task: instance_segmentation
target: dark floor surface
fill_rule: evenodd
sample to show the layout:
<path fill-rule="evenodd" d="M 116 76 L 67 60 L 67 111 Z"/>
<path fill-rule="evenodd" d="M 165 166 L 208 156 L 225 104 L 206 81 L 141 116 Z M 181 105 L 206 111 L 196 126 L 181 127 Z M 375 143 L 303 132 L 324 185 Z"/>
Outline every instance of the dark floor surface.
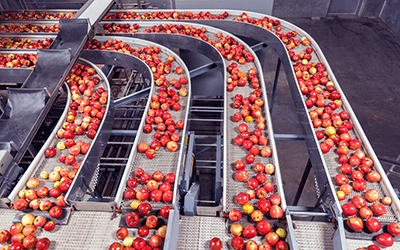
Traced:
<path fill-rule="evenodd" d="M 377 156 L 392 160 L 400 160 L 400 105 L 400 45 L 399 38 L 380 20 L 355 17 L 330 17 L 317 20 L 293 18 L 286 20 L 298 26 L 310 34 L 316 41 L 322 50 L 357 117 Z M 303 141 L 278 141 L 277 146 L 287 204 L 292 204 L 296 192 L 308 158 L 308 154 Z M 285 73 L 281 70 L 272 116 L 273 125 L 275 133 L 302 133 L 294 107 L 286 79 Z M 274 52 L 270 52 L 267 58 L 264 74 L 270 99 L 275 71 L 277 58 Z M 315 206 L 316 198 L 314 180 L 311 172 L 302 196 L 298 205 Z M 396 189 L 400 189 L 400 177 L 390 173 L 389 178 Z M 381 162 L 387 172 L 393 165 L 381 161 Z M 393 169 L 400 173 L 400 165 Z"/>

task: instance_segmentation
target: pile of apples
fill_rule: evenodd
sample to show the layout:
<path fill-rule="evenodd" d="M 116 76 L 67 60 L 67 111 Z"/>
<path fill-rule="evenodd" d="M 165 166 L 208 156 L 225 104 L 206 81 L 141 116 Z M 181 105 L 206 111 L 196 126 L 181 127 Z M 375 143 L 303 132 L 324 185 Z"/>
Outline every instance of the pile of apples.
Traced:
<path fill-rule="evenodd" d="M 288 244 L 284 240 L 286 237 L 286 230 L 282 228 L 278 228 L 274 231 L 271 231 L 271 225 L 267 220 L 262 220 L 257 223 L 256 227 L 250 224 L 244 227 L 239 223 L 235 223 L 231 224 L 230 228 L 230 232 L 234 235 L 230 243 L 233 249 L 238 250 L 246 249 L 247 250 L 258 250 L 260 249 L 271 250 L 273 246 L 278 250 L 288 250 L 289 248 Z M 209 250 L 220 250 L 223 248 L 223 244 L 221 240 L 217 236 L 209 241 Z M 257 236 L 257 234 L 264 236 L 266 241 L 258 245 L 256 241 L 250 239 Z M 246 243 L 242 237 L 241 237 L 242 233 L 244 238 L 249 239 Z"/>
<path fill-rule="evenodd" d="M 0 38 L 0 49 L 48 49 L 53 41 L 53 39 L 51 38 L 47 38 L 43 41 L 39 39 L 35 42 L 31 40 L 26 38 L 14 37 L 13 38 L 7 37 L 4 37 Z"/>
<path fill-rule="evenodd" d="M 103 23 L 104 32 L 107 33 L 138 33 L 139 24 L 133 24 L 132 27 L 129 23 L 123 24 L 109 23 L 105 23 L 104 25 Z"/>
<path fill-rule="evenodd" d="M 51 232 L 55 228 L 55 224 L 52 220 L 48 221 L 45 217 L 41 216 L 35 216 L 29 212 L 22 217 L 20 222 L 12 224 L 9 230 L 4 229 L 0 231 L 0 244 L 4 244 L 0 249 L 3 250 L 17 250 L 28 249 L 47 250 L 50 246 L 50 240 L 47 238 L 42 238 L 38 240 L 36 234 L 39 228 L 43 228 L 43 230 Z"/>
<path fill-rule="evenodd" d="M 53 13 L 34 11 L 28 12 L 30 11 L 23 11 L 21 12 L 4 12 L 6 13 L 0 15 L 0 20 L 25 20 L 23 19 L 30 20 L 53 19 L 69 19 L 75 15 L 76 13 L 75 11 L 71 13 L 62 13 L 64 12 L 57 13 Z"/>
<path fill-rule="evenodd" d="M 150 250 L 162 249 L 162 245 L 166 235 L 167 227 L 166 225 L 161 225 L 157 229 L 158 217 L 154 215 L 149 215 L 145 221 L 145 225 L 139 227 L 138 230 L 133 232 L 132 236 L 129 236 L 128 228 L 124 227 L 119 228 L 116 233 L 116 237 L 124 242 L 121 243 L 117 242 L 112 243 L 108 249 L 111 250 Z M 135 213 L 129 213 L 126 218 L 126 222 L 129 227 L 133 227 L 138 226 L 139 222 L 139 216 Z M 150 232 L 150 230 L 157 230 L 157 233 L 148 238 Z M 148 246 L 146 243 L 146 237 L 148 240 Z M 138 237 L 134 237 L 136 232 L 137 236 Z"/>
<path fill-rule="evenodd" d="M 50 178 L 55 178 L 54 188 L 49 189 L 47 186 L 43 186 L 39 187 L 41 183 L 39 179 L 35 177 L 31 177 L 27 182 L 26 185 L 28 189 L 26 190 L 24 189 L 19 192 L 19 199 L 16 200 L 13 205 L 13 208 L 17 210 L 25 210 L 28 206 L 33 209 L 39 209 L 42 211 L 48 211 L 49 215 L 53 218 L 58 218 L 62 215 L 62 211 L 61 207 L 65 206 L 66 203 L 62 194 L 63 192 L 67 192 L 72 182 L 68 177 L 68 175 L 64 176 L 61 182 L 59 171 L 60 172 L 65 170 L 65 172 L 62 172 L 63 175 L 73 171 L 66 169 L 62 169 L 58 166 L 59 172 L 53 172 L 51 173 L 51 177 L 46 170 L 41 173 L 42 178 Z M 49 196 L 56 199 L 54 207 L 53 204 L 50 200 L 46 199 Z"/>
<path fill-rule="evenodd" d="M 107 20 L 114 19 L 112 20 L 123 19 L 135 19 L 142 20 L 140 19 L 159 20 L 172 19 L 176 20 L 178 19 L 182 20 L 191 19 L 196 19 L 201 20 L 208 19 L 221 20 L 226 18 L 229 16 L 228 12 L 224 12 L 223 14 L 213 15 L 209 12 L 205 12 L 201 11 L 199 13 L 195 13 L 188 11 L 182 13 L 175 11 L 167 11 L 163 12 L 159 11 L 155 12 L 147 12 L 143 14 L 135 13 L 134 11 L 130 12 L 125 12 L 107 13 L 103 20 Z"/>
<path fill-rule="evenodd" d="M 20 33 L 24 32 L 33 33 L 41 32 L 50 33 L 58 33 L 59 31 L 59 24 L 56 24 L 52 26 L 48 25 L 44 25 L 26 24 L 17 24 L 11 23 L 9 24 L 1 24 L 0 27 L 0 32 L 3 33 Z"/>
<path fill-rule="evenodd" d="M 28 53 L 22 54 L 13 54 L 9 53 L 11 54 L 0 54 L 0 68 L 16 68 L 29 67 L 33 68 L 36 65 L 37 61 L 37 55 L 35 54 L 26 54 Z"/>
<path fill-rule="evenodd" d="M 128 189 L 124 193 L 124 198 L 129 200 L 133 200 L 130 205 L 132 209 L 138 209 L 142 202 L 149 200 L 149 199 L 154 202 L 160 202 L 161 200 L 167 203 L 171 202 L 173 198 L 172 186 L 175 181 L 176 177 L 174 173 L 168 173 L 164 178 L 164 174 L 160 171 L 156 171 L 151 175 L 146 173 L 142 168 L 139 168 L 134 171 L 134 177 L 132 177 L 127 181 Z M 133 189 L 139 186 L 144 186 L 137 191 Z"/>
<path fill-rule="evenodd" d="M 158 202 L 162 200 L 165 202 L 171 202 L 173 197 L 171 186 L 175 181 L 175 174 L 171 173 L 167 174 L 165 178 L 161 171 L 154 172 L 152 176 L 145 173 L 143 169 L 139 168 L 134 171 L 135 177 L 130 178 L 127 182 L 128 187 L 130 188 L 125 191 L 124 196 L 127 199 L 137 199 L 132 201 L 130 205 L 137 212 L 131 212 L 126 215 L 125 222 L 129 228 L 139 227 L 137 231 L 138 237 L 135 238 L 130 236 L 127 228 L 125 227 L 120 228 L 116 233 L 116 237 L 121 240 L 123 240 L 123 243 L 115 242 L 110 245 L 109 250 L 126 249 L 160 249 L 166 234 L 167 226 L 163 225 L 158 227 L 159 221 L 158 216 L 151 214 L 153 210 L 151 204 L 145 202 L 150 198 L 154 202 Z M 160 209 L 159 214 L 163 219 L 168 220 L 171 207 L 169 206 L 165 206 Z M 146 245 L 146 241 L 145 239 L 153 229 L 157 229 L 157 233 L 149 238 L 148 241 L 149 246 Z M 142 185 L 146 185 L 146 189 L 144 188 L 139 189 L 137 192 L 133 189 L 139 185 L 139 180 Z M 147 216 L 144 225 L 139 225 L 140 220 L 140 216 Z M 158 182 L 163 182 L 161 181 L 166 180 L 159 186 Z"/>

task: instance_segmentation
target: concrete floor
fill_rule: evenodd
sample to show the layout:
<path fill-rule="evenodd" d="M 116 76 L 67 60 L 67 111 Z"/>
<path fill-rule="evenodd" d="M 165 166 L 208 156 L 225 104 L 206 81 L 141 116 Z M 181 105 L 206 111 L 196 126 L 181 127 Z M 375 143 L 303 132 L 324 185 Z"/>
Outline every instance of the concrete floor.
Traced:
<path fill-rule="evenodd" d="M 400 114 L 400 82 L 400 45 L 399 38 L 380 20 L 355 17 L 330 17 L 319 20 L 312 20 L 308 18 L 285 19 L 302 28 L 313 37 L 321 48 L 366 134 L 377 156 L 392 160 L 400 160 L 400 134 L 399 130 Z M 278 141 L 277 144 L 286 198 L 288 205 L 292 203 L 308 158 L 308 154 L 303 141 Z M 275 133 L 302 133 L 301 128 L 294 110 L 294 106 L 289 89 L 287 85 L 285 73 L 281 70 L 272 116 L 273 124 Z M 316 193 L 311 172 L 302 196 L 298 205 L 313 206 L 316 201 Z M 274 78 L 277 58 L 272 51 L 267 59 L 264 73 L 269 94 L 272 92 L 272 83 Z M 400 189 L 400 177 L 390 173 L 389 177 L 395 189 Z M 393 165 L 381 161 L 381 162 L 387 172 Z M 400 165 L 393 169 L 400 173 Z"/>

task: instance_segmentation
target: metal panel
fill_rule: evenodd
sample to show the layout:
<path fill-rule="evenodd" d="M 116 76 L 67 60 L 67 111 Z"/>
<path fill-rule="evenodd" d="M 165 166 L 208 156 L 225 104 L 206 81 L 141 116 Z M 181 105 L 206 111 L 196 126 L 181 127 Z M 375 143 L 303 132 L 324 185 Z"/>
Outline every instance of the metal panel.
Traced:
<path fill-rule="evenodd" d="M 275 0 L 272 13 L 273 16 L 284 18 L 282 17 L 324 17 L 327 15 L 329 6 L 331 0 L 315 0 L 293 1 L 279 0 Z"/>
<path fill-rule="evenodd" d="M 336 15 L 345 14 L 353 14 L 353 15 L 357 13 L 360 6 L 362 2 L 362 0 L 331 0 L 331 2 L 328 10 L 328 14 Z"/>
<path fill-rule="evenodd" d="M 361 4 L 360 9 L 358 14 L 359 16 L 370 17 L 379 17 L 380 13 L 381 13 L 384 6 L 387 1 L 366 0 L 363 0 Z"/>
<path fill-rule="evenodd" d="M 230 9 L 234 9 L 244 11 L 255 11 L 266 14 L 270 15 L 273 10 L 272 8 L 274 4 L 274 0 L 248 0 L 245 2 L 242 0 L 221 0 L 217 1 L 213 0 L 204 0 L 200 1 L 196 0 L 175 0 L 176 8 L 181 9 L 204 9 L 206 5 L 208 9 L 226 9 L 228 5 Z"/>
<path fill-rule="evenodd" d="M 399 37 L 400 35 L 400 2 L 398 1 L 384 1 L 385 4 L 380 15 L 379 16 Z"/>

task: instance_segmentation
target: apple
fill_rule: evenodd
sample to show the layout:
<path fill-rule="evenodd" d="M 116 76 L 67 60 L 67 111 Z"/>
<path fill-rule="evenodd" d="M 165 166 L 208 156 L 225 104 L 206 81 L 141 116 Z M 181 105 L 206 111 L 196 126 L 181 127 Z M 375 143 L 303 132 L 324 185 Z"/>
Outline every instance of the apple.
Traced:
<path fill-rule="evenodd" d="M 128 213 L 125 219 L 128 226 L 130 227 L 134 227 L 138 224 L 139 220 L 139 215 L 137 213 L 131 212 L 132 213 Z"/>
<path fill-rule="evenodd" d="M 49 232 L 54 230 L 55 226 L 55 223 L 53 221 L 49 221 L 44 225 L 43 229 L 46 231 L 50 231 Z"/>
<path fill-rule="evenodd" d="M 235 177 L 237 181 L 247 181 L 248 177 L 248 174 L 246 170 L 240 170 L 235 173 Z"/>
<path fill-rule="evenodd" d="M 270 203 L 273 205 L 279 205 L 281 203 L 281 199 L 278 195 L 274 194 L 270 196 L 269 199 Z"/>
<path fill-rule="evenodd" d="M 47 238 L 41 238 L 41 239 L 37 241 L 35 246 L 37 250 L 47 250 L 50 246 L 50 240 Z"/>
<path fill-rule="evenodd" d="M 175 182 L 176 175 L 173 173 L 168 173 L 165 177 L 165 181 L 166 181 L 171 184 Z"/>
<path fill-rule="evenodd" d="M 381 223 L 375 218 L 368 218 L 365 222 L 367 229 L 371 232 L 379 232 L 377 231 L 381 230 Z"/>
<path fill-rule="evenodd" d="M 253 225 L 247 225 L 243 230 L 243 236 L 246 238 L 250 238 L 248 239 L 255 237 L 257 234 L 257 232 Z"/>
<path fill-rule="evenodd" d="M 157 171 L 153 173 L 152 177 L 155 181 L 160 182 L 164 179 L 164 176 L 162 172 L 161 171 Z"/>
<path fill-rule="evenodd" d="M 22 231 L 22 235 L 23 234 L 26 236 L 31 235 L 35 235 L 37 231 L 37 229 L 35 225 L 27 225 L 27 227 L 26 225 Z"/>
<path fill-rule="evenodd" d="M 138 208 L 140 205 L 141 204 L 140 201 L 136 200 L 134 200 L 130 203 L 130 207 L 135 210 L 138 209 Z"/>
<path fill-rule="evenodd" d="M 365 207 L 367 204 L 366 200 L 363 197 L 359 196 L 354 196 L 351 200 L 352 204 L 356 206 L 357 209 L 360 209 L 361 207 Z"/>
<path fill-rule="evenodd" d="M 243 249 L 243 248 L 245 244 L 244 245 L 244 240 L 240 237 L 236 237 L 238 236 L 231 238 L 231 245 L 235 250 L 239 250 Z"/>
<path fill-rule="evenodd" d="M 29 178 L 29 179 L 26 184 L 28 188 L 33 189 L 37 188 L 40 184 L 39 178 L 38 180 L 36 177 L 33 177 Z"/>
<path fill-rule="evenodd" d="M 243 211 L 247 214 L 251 214 L 254 210 L 254 206 L 248 203 L 247 203 L 243 205 Z"/>
<path fill-rule="evenodd" d="M 35 246 L 37 242 L 37 238 L 33 235 L 27 235 L 23 240 L 23 247 L 26 249 L 33 249 Z"/>
<path fill-rule="evenodd" d="M 356 214 L 357 213 L 357 209 L 354 204 L 350 203 L 346 203 L 341 206 L 341 207 L 344 214 L 348 216 L 352 216 Z"/>
<path fill-rule="evenodd" d="M 46 157 L 50 158 L 55 156 L 57 154 L 57 150 L 55 148 L 51 147 L 50 147 L 46 149 L 45 153 Z M 65 132 L 64 135 L 65 137 Z"/>
<path fill-rule="evenodd" d="M 271 226 L 269 222 L 264 220 L 258 222 L 256 228 L 259 233 L 263 235 L 264 235 L 271 231 Z"/>
<path fill-rule="evenodd" d="M 49 177 L 49 173 L 47 171 L 43 171 L 40 173 L 40 177 L 43 179 L 48 179 Z"/>
<path fill-rule="evenodd" d="M 160 214 L 164 219 L 168 219 L 170 210 L 171 208 L 169 206 L 165 206 L 160 209 Z"/>
<path fill-rule="evenodd" d="M 375 215 L 380 216 L 384 215 L 388 212 L 387 211 L 386 207 L 382 204 L 378 202 L 373 204 L 372 203 L 371 210 L 373 211 Z"/>
<path fill-rule="evenodd" d="M 343 191 L 346 195 L 350 195 L 353 189 L 353 188 L 352 186 L 348 184 L 345 184 L 340 186 L 340 191 Z"/>
<path fill-rule="evenodd" d="M 380 197 L 379 198 L 379 194 L 378 191 L 374 189 L 370 189 L 365 192 L 365 199 L 370 202 L 374 202 L 378 201 Z"/>
<path fill-rule="evenodd" d="M 61 208 L 57 206 L 53 206 L 49 211 L 49 215 L 53 218 L 58 218 L 62 215 L 62 211 L 63 212 Z"/>
<path fill-rule="evenodd" d="M 389 197 L 383 197 L 382 200 L 382 204 L 387 205 L 391 205 L 392 201 L 393 200 Z"/>
<path fill-rule="evenodd" d="M 149 241 L 149 245 L 154 248 L 157 248 L 161 246 L 163 241 L 161 237 L 157 235 L 154 235 L 150 237 Z"/>
<path fill-rule="evenodd" d="M 235 236 L 241 236 L 241 235 L 243 231 L 243 229 L 242 225 L 238 223 L 233 223 L 235 224 L 232 224 L 230 228 L 230 232 Z"/>
<path fill-rule="evenodd" d="M 234 222 L 239 221 L 241 219 L 241 215 L 240 211 L 236 209 L 232 209 L 229 213 L 229 219 Z"/>
<path fill-rule="evenodd" d="M 362 179 L 357 179 L 353 181 L 353 186 L 354 190 L 359 191 L 364 191 L 367 187 L 367 183 Z M 355 171 L 354 171 L 352 172 L 357 172 Z M 379 197 L 378 198 L 379 200 Z"/>
<path fill-rule="evenodd" d="M 376 182 L 380 181 L 381 177 L 381 175 L 377 172 L 373 170 L 372 170 L 366 174 L 366 179 L 370 182 Z"/>
<path fill-rule="evenodd" d="M 360 217 L 362 217 L 363 219 L 367 219 L 372 217 L 373 215 L 373 213 L 371 209 L 367 207 L 362 207 L 362 209 L 361 207 L 359 211 Z"/>
<path fill-rule="evenodd" d="M 251 217 L 253 221 L 258 222 L 262 221 L 263 217 L 263 213 L 259 210 L 255 210 L 251 213 Z"/>
<path fill-rule="evenodd" d="M 173 192 L 171 190 L 167 190 L 169 191 L 164 192 L 162 196 L 163 201 L 167 203 L 170 203 L 172 201 L 173 197 Z"/>
<path fill-rule="evenodd" d="M 265 213 L 269 212 L 269 211 L 271 208 L 271 203 L 266 199 L 260 199 L 257 204 L 258 209 L 262 212 Z"/>
<path fill-rule="evenodd" d="M 141 203 L 138 208 L 138 212 L 143 216 L 145 216 L 149 215 L 152 210 L 152 206 L 148 203 L 144 202 L 145 203 Z"/>
<path fill-rule="evenodd" d="M 275 168 L 273 164 L 269 163 L 265 165 L 265 173 L 271 175 L 275 172 Z"/>
<path fill-rule="evenodd" d="M 339 185 L 343 185 L 348 183 L 348 181 L 349 181 L 347 176 L 343 174 L 337 174 L 335 177 L 335 182 Z"/>
<path fill-rule="evenodd" d="M 49 192 L 49 194 L 51 197 L 56 198 L 60 196 L 61 195 L 61 191 L 60 188 L 52 188 Z"/>
<path fill-rule="evenodd" d="M 35 217 L 32 213 L 27 213 L 29 214 L 25 214 L 21 219 L 21 222 L 24 227 L 28 225 L 33 225 Z"/>
<path fill-rule="evenodd" d="M 150 192 L 158 189 L 159 185 L 157 182 L 158 181 L 153 180 L 149 180 L 146 185 L 147 190 Z"/>
<path fill-rule="evenodd" d="M 247 194 L 242 192 L 240 193 L 236 196 L 236 201 L 241 205 L 245 205 L 249 200 L 249 198 Z"/>
<path fill-rule="evenodd" d="M 27 191 L 25 197 L 27 200 L 32 201 L 38 198 L 37 196 L 37 192 L 35 190 L 31 189 Z"/>
<path fill-rule="evenodd" d="M 143 248 L 146 244 L 145 240 L 142 238 L 138 237 L 134 239 L 133 245 L 132 245 L 134 249 L 143 249 Z"/>
<path fill-rule="evenodd" d="M 396 223 L 397 222 L 394 222 L 390 223 L 387 227 L 388 232 L 392 235 L 395 236 L 400 236 L 400 224 Z"/>
<path fill-rule="evenodd" d="M 47 197 L 49 191 L 47 187 L 45 186 L 40 187 L 37 191 L 37 195 L 39 198 L 43 198 Z"/>
<path fill-rule="evenodd" d="M 129 236 L 127 237 L 123 240 L 123 246 L 128 247 L 132 246 L 134 241 L 134 238 Z"/>
<path fill-rule="evenodd" d="M 29 207 L 33 209 L 39 209 L 40 205 L 40 201 L 39 199 L 35 199 L 33 200 L 29 203 Z"/>
<path fill-rule="evenodd" d="M 34 225 L 37 227 L 42 227 L 44 226 L 46 222 L 46 218 L 43 216 L 37 216 L 34 221 Z"/>
<path fill-rule="evenodd" d="M 276 205 L 272 205 L 269 211 L 270 215 L 273 219 L 277 219 L 282 218 L 283 214 L 282 208 L 280 206 Z"/>
<path fill-rule="evenodd" d="M 363 220 L 362 222 L 361 218 L 357 217 L 351 217 L 347 219 L 347 224 L 352 230 L 357 231 L 361 231 L 363 228 Z"/>
<path fill-rule="evenodd" d="M 250 241 L 246 242 L 246 250 L 258 250 L 258 244 L 253 240 L 248 240 Z"/>
<path fill-rule="evenodd" d="M 275 249 L 278 250 L 289 250 L 289 246 L 285 241 L 281 240 L 277 242 L 275 246 Z"/>
<path fill-rule="evenodd" d="M 24 227 L 22 223 L 15 223 L 10 226 L 10 230 L 9 231 L 11 235 L 14 235 L 22 232 L 23 228 Z"/>
<path fill-rule="evenodd" d="M 6 230 L 0 230 L 0 243 L 4 243 L 8 241 L 8 240 L 11 236 L 10 232 L 9 232 Z"/>
<path fill-rule="evenodd" d="M 379 246 L 384 247 L 389 247 L 393 246 L 394 242 L 393 238 L 390 234 L 386 233 L 382 233 L 375 238 Z"/>
<path fill-rule="evenodd" d="M 274 232 L 270 232 L 265 235 L 265 238 L 268 244 L 272 246 L 276 245 L 276 244 L 279 240 L 280 239 L 278 234 Z"/>

